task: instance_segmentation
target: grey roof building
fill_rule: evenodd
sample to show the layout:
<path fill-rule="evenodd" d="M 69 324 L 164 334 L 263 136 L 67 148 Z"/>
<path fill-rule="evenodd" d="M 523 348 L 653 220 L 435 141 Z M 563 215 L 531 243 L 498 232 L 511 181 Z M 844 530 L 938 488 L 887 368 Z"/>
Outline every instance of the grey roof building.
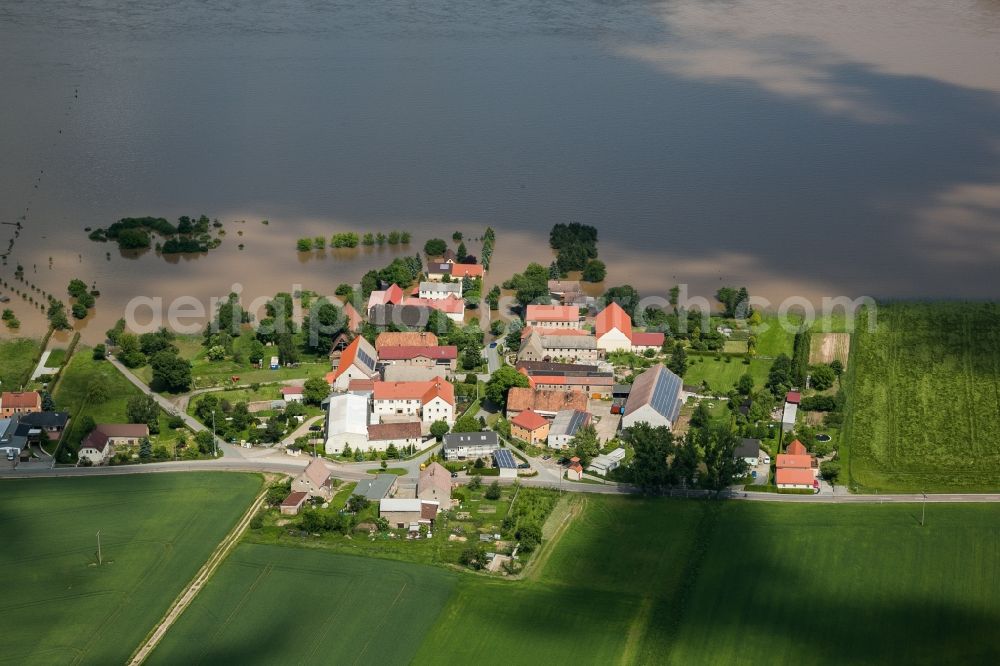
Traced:
<path fill-rule="evenodd" d="M 640 422 L 645 422 L 653 426 L 661 426 L 672 427 L 678 416 L 682 403 L 681 399 L 682 381 L 678 376 L 661 364 L 657 364 L 644 372 L 635 380 L 624 408 L 622 427 L 626 428 Z"/>
<path fill-rule="evenodd" d="M 549 430 L 548 441 L 549 446 L 562 448 L 567 447 L 577 432 L 591 421 L 591 414 L 581 410 L 573 409 L 569 410 L 562 410 L 556 413 Z"/>
<path fill-rule="evenodd" d="M 443 440 L 443 452 L 446 459 L 476 458 L 490 456 L 499 446 L 498 433 L 491 431 L 463 433 L 448 433 Z"/>
<path fill-rule="evenodd" d="M 374 479 L 366 479 L 359 481 L 353 493 L 354 494 L 363 496 L 370 501 L 378 501 L 389 496 L 396 489 L 398 478 L 395 474 L 377 474 Z"/>

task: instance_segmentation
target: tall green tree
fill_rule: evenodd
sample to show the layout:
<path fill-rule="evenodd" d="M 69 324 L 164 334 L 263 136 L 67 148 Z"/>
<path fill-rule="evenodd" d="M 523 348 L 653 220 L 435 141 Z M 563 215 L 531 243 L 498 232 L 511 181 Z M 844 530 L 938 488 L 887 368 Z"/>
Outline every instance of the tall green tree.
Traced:
<path fill-rule="evenodd" d="M 511 366 L 504 365 L 495 372 L 486 384 L 485 395 L 491 402 L 504 408 L 506 405 L 507 395 L 510 389 L 514 387 L 529 387 L 529 382 L 528 377 L 521 373 Z"/>

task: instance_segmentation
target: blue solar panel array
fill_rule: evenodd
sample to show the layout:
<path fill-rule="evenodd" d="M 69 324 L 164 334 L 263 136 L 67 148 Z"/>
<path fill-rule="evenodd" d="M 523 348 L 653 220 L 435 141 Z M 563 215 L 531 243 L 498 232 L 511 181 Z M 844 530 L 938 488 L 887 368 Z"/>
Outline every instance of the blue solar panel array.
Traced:
<path fill-rule="evenodd" d="M 357 355 L 361 360 L 364 365 L 372 371 L 375 367 L 375 360 L 370 356 L 361 348 L 359 347 L 357 351 Z"/>
<path fill-rule="evenodd" d="M 582 426 L 587 417 L 587 413 L 575 409 L 572 416 L 568 427 L 567 434 L 572 435 Z"/>
<path fill-rule="evenodd" d="M 682 379 L 666 368 L 662 368 L 656 381 L 650 402 L 651 406 L 659 413 L 663 415 L 672 423 L 677 419 L 681 406 L 679 396 L 682 386 Z"/>
<path fill-rule="evenodd" d="M 493 454 L 496 465 L 499 468 L 516 468 L 517 464 L 511 452 L 505 449 L 497 449 Z"/>

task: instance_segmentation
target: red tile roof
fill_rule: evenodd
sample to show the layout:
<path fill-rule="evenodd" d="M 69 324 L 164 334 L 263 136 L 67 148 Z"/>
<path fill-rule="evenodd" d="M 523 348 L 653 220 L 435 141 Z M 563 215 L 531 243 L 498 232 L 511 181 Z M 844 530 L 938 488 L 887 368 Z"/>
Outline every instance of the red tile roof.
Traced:
<path fill-rule="evenodd" d="M 347 329 L 351 332 L 357 332 L 360 328 L 363 322 L 362 316 L 350 302 L 344 304 L 343 310 L 347 320 Z"/>
<path fill-rule="evenodd" d="M 451 405 L 455 404 L 454 388 L 452 384 L 439 378 L 432 381 L 418 382 L 394 382 L 374 381 L 373 396 L 375 400 L 394 400 L 419 399 L 424 405 L 439 396 Z"/>
<path fill-rule="evenodd" d="M 577 322 L 580 318 L 578 307 L 572 306 L 534 305 L 528 305 L 526 309 L 525 321 Z"/>
<path fill-rule="evenodd" d="M 403 290 L 396 284 L 392 284 L 386 291 L 383 303 L 391 303 L 396 304 L 401 302 L 403 298 Z"/>
<path fill-rule="evenodd" d="M 280 391 L 282 395 L 300 395 L 304 394 L 304 386 L 285 386 L 281 387 Z"/>
<path fill-rule="evenodd" d="M 352 341 L 342 352 L 337 369 L 332 373 L 332 379 L 328 373 L 327 377 L 328 383 L 332 383 L 351 366 L 352 366 L 356 358 L 358 350 L 360 346 L 362 338 L 359 336 Z"/>
<path fill-rule="evenodd" d="M 374 380 L 370 379 L 363 379 L 358 378 L 352 379 L 348 382 L 348 392 L 372 391 L 374 387 Z"/>
<path fill-rule="evenodd" d="M 369 441 L 384 441 L 389 440 L 412 439 L 421 437 L 421 424 L 416 421 L 407 422 L 376 424 L 372 424 L 368 426 L 368 437 Z"/>
<path fill-rule="evenodd" d="M 776 471 L 776 485 L 815 485 L 816 481 L 811 470 L 807 469 L 793 468 L 781 468 Z"/>
<path fill-rule="evenodd" d="M 452 266 L 451 273 L 452 277 L 462 278 L 467 277 L 474 278 L 483 277 L 484 273 L 483 265 L 475 264 L 463 264 L 459 263 Z"/>
<path fill-rule="evenodd" d="M 380 360 L 410 360 L 421 357 L 432 359 L 454 360 L 458 358 L 457 346 L 451 345 L 444 346 L 406 346 L 384 347 L 379 352 L 379 356 Z"/>
<path fill-rule="evenodd" d="M 612 302 L 599 313 L 595 318 L 594 330 L 597 338 L 601 337 L 616 328 L 627 337 L 632 338 L 632 331 L 631 320 L 628 314 L 617 303 Z"/>
<path fill-rule="evenodd" d="M 34 391 L 27 392 L 3 392 L 0 396 L 0 407 L 10 409 L 40 408 L 41 398 L 39 393 Z"/>
<path fill-rule="evenodd" d="M 464 299 L 460 298 L 451 297 L 440 299 L 429 299 L 414 297 L 408 297 L 402 301 L 402 305 L 407 306 L 426 307 L 448 313 L 456 314 L 463 313 L 465 309 Z"/>
<path fill-rule="evenodd" d="M 806 448 L 797 438 L 787 446 L 785 453 L 793 455 L 807 455 L 808 453 Z"/>
<path fill-rule="evenodd" d="M 661 332 L 635 332 L 637 333 L 632 333 L 631 338 L 633 346 L 642 347 L 662 347 L 665 339 L 665 334 Z"/>
<path fill-rule="evenodd" d="M 291 492 L 281 503 L 281 507 L 298 507 L 303 503 L 308 495 L 306 492 Z"/>
<path fill-rule="evenodd" d="M 786 402 L 797 404 L 800 404 L 801 399 L 801 395 L 799 392 L 791 391 L 786 394 Z"/>
<path fill-rule="evenodd" d="M 508 411 L 518 412 L 530 409 L 537 411 L 550 412 L 554 413 L 564 409 L 578 409 L 582 411 L 587 411 L 587 395 L 579 391 L 543 390 L 520 387 L 514 387 L 508 392 L 507 407 Z"/>
<path fill-rule="evenodd" d="M 776 467 L 780 469 L 787 468 L 808 469 L 812 469 L 813 463 L 813 458 L 808 455 L 801 455 L 779 454 L 777 457 Z"/>
<path fill-rule="evenodd" d="M 525 429 L 529 431 L 534 431 L 548 425 L 549 422 L 542 416 L 531 410 L 527 410 L 521 412 L 511 420 L 511 424 Z"/>
<path fill-rule="evenodd" d="M 378 335 L 375 342 L 375 348 L 380 352 L 386 347 L 434 346 L 438 346 L 438 338 L 434 333 L 428 332 L 383 332 Z"/>

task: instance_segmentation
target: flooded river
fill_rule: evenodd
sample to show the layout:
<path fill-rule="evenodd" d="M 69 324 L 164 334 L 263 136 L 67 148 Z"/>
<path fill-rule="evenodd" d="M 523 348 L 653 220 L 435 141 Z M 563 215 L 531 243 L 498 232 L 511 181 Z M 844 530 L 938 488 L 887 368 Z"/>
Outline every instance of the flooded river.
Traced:
<path fill-rule="evenodd" d="M 1000 2 L 993 0 L 794 1 L 790 0 L 563 1 L 267 2 L 3 0 L 0 14 L 0 223 L 0 251 L 18 234 L 0 277 L 11 283 L 17 263 L 25 267 L 25 281 L 64 297 L 69 278 L 78 277 L 100 288 L 96 312 L 81 324 L 87 340 L 97 341 L 132 297 L 222 296 L 237 282 L 249 297 L 302 286 L 325 292 L 455 229 L 477 237 L 488 224 L 498 231 L 491 281 L 502 279 L 531 260 L 550 262 L 546 233 L 553 223 L 574 220 L 598 226 L 610 284 L 628 283 L 661 294 L 678 281 L 709 295 L 722 283 L 742 284 L 775 301 L 789 296 L 996 297 L 1000 274 Z M 112 245 L 90 242 L 85 231 L 132 215 L 201 215 L 223 220 L 226 236 L 220 248 L 199 257 L 124 256 Z M 413 233 L 412 247 L 299 254 L 297 237 L 396 229 Z M 26 334 L 41 332 L 44 318 L 15 296 L 12 304 Z"/>

